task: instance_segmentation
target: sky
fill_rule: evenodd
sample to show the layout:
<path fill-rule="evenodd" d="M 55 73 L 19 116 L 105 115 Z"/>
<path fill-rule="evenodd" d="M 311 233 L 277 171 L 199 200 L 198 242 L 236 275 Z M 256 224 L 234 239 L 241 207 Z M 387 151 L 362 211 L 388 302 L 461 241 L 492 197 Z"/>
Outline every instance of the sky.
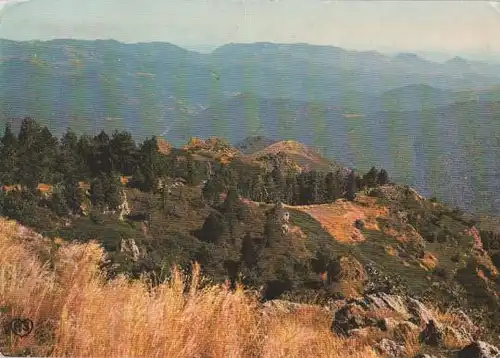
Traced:
<path fill-rule="evenodd" d="M 13 4 L 16 0 L 0 0 L 0 38 L 19 40 L 47 40 L 55 38 L 73 38 L 84 39 L 111 38 L 123 42 L 139 42 L 162 41 L 193 49 L 205 50 L 231 42 L 255 42 L 304 43 L 339 46 L 347 49 L 389 52 L 406 51 L 456 54 L 473 53 L 493 56 L 500 53 L 500 6 L 487 1 L 365 1 L 285 0 L 26 0 Z"/>

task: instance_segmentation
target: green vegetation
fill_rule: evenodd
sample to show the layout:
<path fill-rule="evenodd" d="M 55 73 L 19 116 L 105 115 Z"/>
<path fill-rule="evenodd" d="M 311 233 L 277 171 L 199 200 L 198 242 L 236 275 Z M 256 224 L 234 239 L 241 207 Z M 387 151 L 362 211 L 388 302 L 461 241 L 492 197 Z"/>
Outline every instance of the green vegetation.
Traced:
<path fill-rule="evenodd" d="M 433 200 L 425 200 L 410 188 L 391 183 L 387 171 L 373 167 L 363 175 L 351 170 L 298 170 L 285 151 L 250 160 L 245 155 L 234 155 L 231 160 L 221 160 L 221 155 L 233 150 L 225 141 L 212 139 L 210 150 L 188 146 L 183 149 L 171 148 L 156 137 L 147 138 L 137 146 L 128 132 L 115 132 L 110 136 L 104 131 L 93 137 L 83 135 L 79 137 L 69 129 L 61 138 L 52 137 L 51 131 L 26 117 L 17 136 L 7 124 L 1 141 L 0 176 L 0 214 L 18 221 L 48 236 L 82 242 L 96 239 L 108 253 L 107 271 L 111 277 L 122 273 L 136 278 L 145 273 L 153 274 L 160 279 L 167 277 L 173 264 L 187 269 L 193 261 L 200 263 L 203 273 L 216 282 L 229 281 L 233 288 L 237 282 L 253 288 L 262 287 L 262 298 L 290 297 L 294 299 L 320 302 L 357 293 L 380 291 L 403 293 L 426 298 L 446 307 L 455 306 L 477 310 L 477 316 L 487 327 L 498 320 L 500 281 L 497 270 L 500 258 L 500 235 L 493 225 L 448 208 Z M 363 240 L 353 243 L 339 241 L 311 216 L 291 206 L 328 204 L 354 208 L 372 204 L 359 199 L 376 196 L 377 203 L 387 209 L 387 214 L 377 219 L 377 229 L 356 218 L 351 224 L 363 236 Z M 471 232 L 477 226 L 479 239 Z"/>

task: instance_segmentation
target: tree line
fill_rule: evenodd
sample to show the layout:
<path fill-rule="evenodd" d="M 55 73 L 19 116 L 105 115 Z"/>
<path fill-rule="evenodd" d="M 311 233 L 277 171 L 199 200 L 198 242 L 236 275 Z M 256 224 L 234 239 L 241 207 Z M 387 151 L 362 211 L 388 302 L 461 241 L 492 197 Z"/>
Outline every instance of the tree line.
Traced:
<path fill-rule="evenodd" d="M 17 219 L 28 216 L 40 204 L 49 208 L 60 217 L 80 213 L 83 205 L 98 210 L 115 210 L 122 201 L 122 176 L 129 178 L 127 185 L 151 193 L 161 190 L 160 183 L 169 177 L 183 178 L 188 185 L 203 185 L 202 194 L 204 199 L 214 206 L 220 203 L 222 194 L 227 194 L 230 187 L 239 195 L 255 201 L 271 203 L 282 202 L 292 205 L 303 205 L 327 203 L 342 197 L 352 201 L 359 190 L 389 183 L 387 171 L 373 168 L 362 177 L 354 171 L 348 172 L 341 170 L 327 172 L 319 171 L 297 172 L 289 170 L 283 163 L 283 154 L 271 155 L 265 160 L 271 163 L 271 167 L 248 164 L 236 159 L 227 164 L 195 160 L 190 152 L 181 150 L 167 155 L 158 152 L 158 137 L 147 138 L 138 145 L 127 131 L 115 131 L 110 135 L 103 131 L 94 136 L 86 134 L 79 136 L 69 128 L 60 138 L 55 137 L 46 126 L 42 126 L 31 117 L 22 119 L 19 132 L 15 134 L 10 123 L 6 123 L 0 143 L 0 187 L 18 185 L 24 190 L 7 192 L 2 191 L 0 199 L 2 214 Z M 40 198 L 38 187 L 40 183 L 52 185 L 52 193 L 49 198 Z M 85 182 L 90 187 L 81 186 Z"/>

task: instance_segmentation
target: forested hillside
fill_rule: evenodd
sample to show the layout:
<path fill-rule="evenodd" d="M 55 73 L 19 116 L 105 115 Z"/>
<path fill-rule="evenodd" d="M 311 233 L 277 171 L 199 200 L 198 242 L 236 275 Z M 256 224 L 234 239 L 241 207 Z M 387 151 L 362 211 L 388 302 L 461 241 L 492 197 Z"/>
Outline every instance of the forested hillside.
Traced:
<path fill-rule="evenodd" d="M 449 205 L 473 212 L 492 214 L 500 212 L 496 174 L 500 168 L 495 159 L 499 150 L 498 135 L 500 69 L 498 65 L 456 58 L 442 63 L 429 61 L 414 54 L 405 53 L 391 56 L 375 52 L 356 52 L 330 46 L 263 43 L 225 45 L 208 54 L 193 52 L 168 43 L 126 44 L 109 40 L 87 41 L 65 40 L 20 42 L 0 40 L 0 124 L 11 121 L 16 132 L 25 116 L 32 116 L 48 127 L 54 135 L 61 136 L 69 125 L 79 137 L 84 133 L 94 136 L 102 130 L 127 129 L 137 141 L 151 136 L 166 137 L 178 148 L 194 136 L 204 138 L 218 136 L 235 145 L 249 136 L 263 136 L 278 140 L 289 139 L 317 148 L 323 155 L 366 173 L 373 165 L 387 169 L 398 182 L 409 185 L 428 197 L 435 196 Z"/>
<path fill-rule="evenodd" d="M 7 125 L 1 141 L 0 160 L 2 190 L 0 194 L 1 215 L 19 222 L 48 237 L 62 239 L 68 243 L 87 243 L 95 239 L 105 251 L 106 259 L 101 268 L 109 280 L 124 275 L 134 278 L 153 275 L 155 282 L 170 277 L 171 267 L 176 264 L 189 274 L 192 261 L 201 265 L 201 274 L 214 282 L 227 282 L 229 289 L 240 285 L 258 292 L 261 302 L 277 299 L 328 305 L 341 300 L 382 292 L 393 295 L 409 295 L 429 302 L 443 310 L 462 308 L 483 328 L 482 336 L 495 343 L 498 330 L 500 236 L 491 218 L 473 216 L 445 206 L 434 199 L 426 200 L 411 188 L 393 183 L 385 170 L 373 168 L 364 174 L 327 160 L 301 144 L 288 141 L 272 142 L 269 146 L 244 154 L 220 138 L 192 139 L 181 148 L 175 148 L 164 140 L 153 137 L 136 144 L 128 132 L 100 133 L 93 137 L 86 135 L 78 136 L 69 129 L 61 138 L 54 137 L 49 130 L 30 118 L 24 118 L 17 134 Z"/>

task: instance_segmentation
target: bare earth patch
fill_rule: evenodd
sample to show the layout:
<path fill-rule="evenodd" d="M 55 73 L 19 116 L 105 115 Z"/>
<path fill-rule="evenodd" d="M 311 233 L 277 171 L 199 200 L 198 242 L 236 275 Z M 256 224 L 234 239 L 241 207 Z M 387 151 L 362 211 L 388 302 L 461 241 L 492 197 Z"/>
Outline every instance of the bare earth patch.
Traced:
<path fill-rule="evenodd" d="M 350 202 L 343 200 L 338 200 L 334 203 L 328 204 L 301 206 L 286 206 L 306 213 L 319 222 L 324 229 L 338 241 L 346 243 L 353 243 L 365 240 L 360 230 L 354 227 L 354 222 L 358 219 L 363 220 L 366 229 L 380 231 L 376 219 L 381 217 L 385 217 L 389 214 L 387 208 L 376 204 L 376 198 L 369 197 L 360 195 L 354 202 Z"/>

